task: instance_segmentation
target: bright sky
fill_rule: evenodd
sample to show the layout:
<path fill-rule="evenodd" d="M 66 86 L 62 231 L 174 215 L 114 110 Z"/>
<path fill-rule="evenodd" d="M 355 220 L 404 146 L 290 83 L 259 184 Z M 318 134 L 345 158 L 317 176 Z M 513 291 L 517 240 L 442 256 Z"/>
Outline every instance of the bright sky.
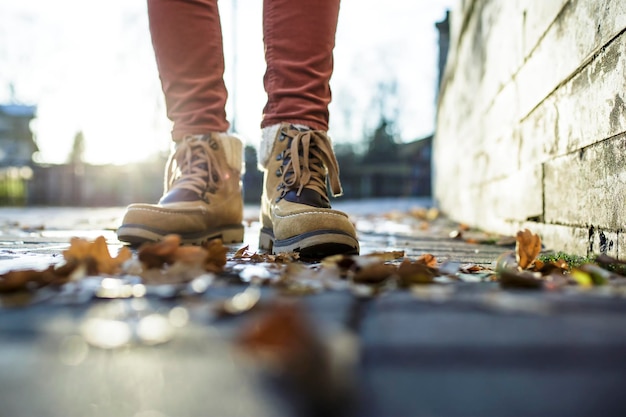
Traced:
<path fill-rule="evenodd" d="M 0 0 L 0 103 L 8 103 L 13 95 L 17 102 L 38 105 L 38 116 L 33 127 L 40 150 L 38 161 L 60 163 L 67 160 L 76 132 L 83 130 L 86 141 L 86 158 L 88 162 L 121 164 L 142 159 L 169 146 L 171 123 L 167 120 L 149 35 L 145 0 Z M 331 83 L 333 91 L 330 133 L 335 142 L 359 142 L 379 121 L 373 105 L 379 83 L 397 81 L 397 127 L 400 140 L 410 141 L 432 133 L 434 124 L 434 99 L 437 74 L 437 33 L 435 25 L 458 0 L 342 0 L 335 52 L 335 70 Z M 262 83 L 265 68 L 261 30 L 262 0 L 238 0 L 236 37 L 233 25 L 233 0 L 220 0 L 226 62 L 226 81 L 231 97 L 227 106 L 229 120 L 236 114 L 237 132 L 250 144 L 258 144 L 260 116 L 266 98 Z M 233 71 L 234 51 L 237 51 L 237 67 Z"/>

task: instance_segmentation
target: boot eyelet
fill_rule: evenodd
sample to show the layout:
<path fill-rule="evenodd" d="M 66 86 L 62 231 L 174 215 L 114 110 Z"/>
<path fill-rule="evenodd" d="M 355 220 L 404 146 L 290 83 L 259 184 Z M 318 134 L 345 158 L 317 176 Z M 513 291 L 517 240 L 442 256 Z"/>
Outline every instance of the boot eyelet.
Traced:
<path fill-rule="evenodd" d="M 282 167 L 279 167 L 276 171 L 276 176 L 279 177 L 283 174 Z"/>
<path fill-rule="evenodd" d="M 279 136 L 279 141 L 281 141 L 281 142 L 285 140 L 286 137 L 284 133 L 281 133 Z"/>
<path fill-rule="evenodd" d="M 276 156 L 276 160 L 278 161 L 282 160 L 283 156 L 283 154 L 281 153 Z"/>

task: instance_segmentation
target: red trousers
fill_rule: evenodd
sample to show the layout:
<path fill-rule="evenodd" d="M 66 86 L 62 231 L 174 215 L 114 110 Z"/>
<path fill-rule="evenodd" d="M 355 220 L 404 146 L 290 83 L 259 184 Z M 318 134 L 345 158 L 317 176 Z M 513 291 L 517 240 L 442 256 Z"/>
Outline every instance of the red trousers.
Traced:
<path fill-rule="evenodd" d="M 225 111 L 227 92 L 223 79 L 224 63 L 221 27 L 216 0 L 148 0 L 150 30 L 160 77 L 165 97 L 168 117 L 174 122 L 173 138 L 178 139 L 189 134 L 203 134 L 214 131 L 225 132 L 229 127 Z M 328 105 L 331 99 L 329 83 L 333 68 L 333 52 L 340 0 L 263 0 L 263 31 L 267 69 L 263 80 L 268 99 L 263 112 L 261 128 L 282 122 L 303 124 L 315 129 L 328 130 Z"/>

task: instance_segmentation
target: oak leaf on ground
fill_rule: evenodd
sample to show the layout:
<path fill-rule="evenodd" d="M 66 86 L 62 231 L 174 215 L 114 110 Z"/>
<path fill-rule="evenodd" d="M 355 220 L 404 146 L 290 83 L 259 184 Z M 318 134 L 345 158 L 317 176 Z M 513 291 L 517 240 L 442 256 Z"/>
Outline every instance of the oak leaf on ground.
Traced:
<path fill-rule="evenodd" d="M 93 242 L 85 239 L 74 237 L 70 240 L 70 247 L 63 252 L 64 259 L 69 262 L 76 261 L 87 265 L 87 272 L 90 274 L 113 274 L 119 271 L 121 264 L 133 257 L 131 251 L 126 247 L 121 248 L 116 256 L 112 258 L 107 245 L 106 240 L 103 236 L 99 236 Z"/>

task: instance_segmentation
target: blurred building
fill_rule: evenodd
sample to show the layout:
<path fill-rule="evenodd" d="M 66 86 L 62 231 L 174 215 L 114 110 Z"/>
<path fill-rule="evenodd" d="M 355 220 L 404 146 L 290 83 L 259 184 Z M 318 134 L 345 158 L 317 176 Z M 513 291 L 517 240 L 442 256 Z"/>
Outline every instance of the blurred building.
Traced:
<path fill-rule="evenodd" d="M 33 178 L 28 184 L 28 197 L 27 204 L 32 205 L 103 207 L 123 206 L 132 203 L 155 203 L 163 193 L 163 168 L 165 164 L 165 159 L 156 157 L 145 161 L 120 166 L 112 165 L 69 164 L 55 165 L 38 165 L 33 168 Z"/>
<path fill-rule="evenodd" d="M 0 105 L 0 204 L 6 205 L 10 204 L 15 205 L 24 204 L 26 200 L 26 183 L 32 176 L 32 156 L 38 149 L 29 125 L 36 115 L 36 106 L 13 104 Z"/>

